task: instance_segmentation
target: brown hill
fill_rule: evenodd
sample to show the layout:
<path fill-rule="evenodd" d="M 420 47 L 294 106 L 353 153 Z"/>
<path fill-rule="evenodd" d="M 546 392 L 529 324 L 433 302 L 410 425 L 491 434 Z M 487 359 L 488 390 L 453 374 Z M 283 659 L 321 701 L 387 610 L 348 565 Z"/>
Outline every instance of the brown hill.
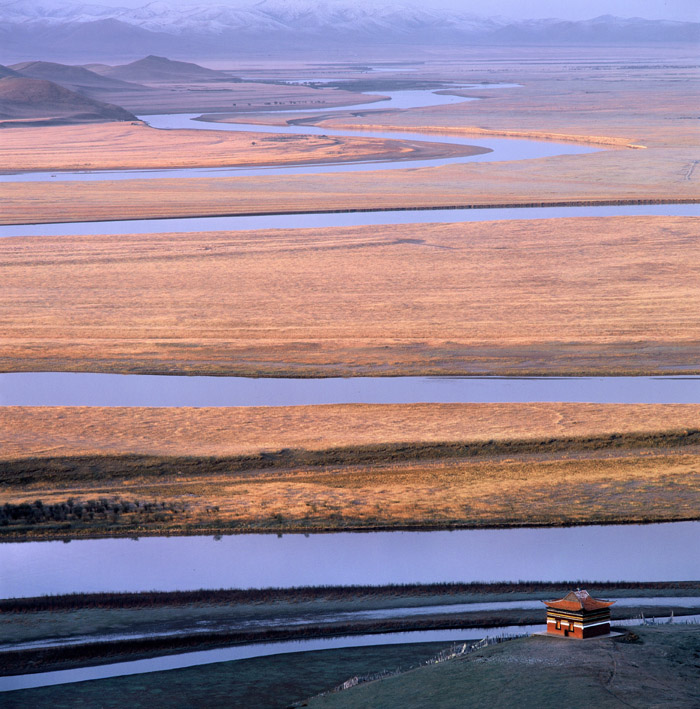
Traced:
<path fill-rule="evenodd" d="M 99 96 L 105 92 L 124 91 L 128 90 L 145 91 L 144 87 L 99 74 L 82 67 L 42 61 L 28 61 L 12 65 L 8 68 L 21 75 L 30 78 L 47 80 L 79 93 L 90 96 Z"/>
<path fill-rule="evenodd" d="M 193 63 L 171 60 L 164 57 L 151 55 L 128 64 L 105 68 L 95 67 L 95 71 L 101 75 L 125 81 L 129 81 L 149 83 L 168 83 L 186 81 L 232 81 L 231 77 L 223 73 L 205 68 Z"/>
<path fill-rule="evenodd" d="M 26 123 L 39 122 L 43 124 L 116 121 L 130 121 L 138 119 L 123 108 L 91 99 L 47 80 L 8 76 L 0 80 L 0 120 L 6 122 L 19 122 Z"/>

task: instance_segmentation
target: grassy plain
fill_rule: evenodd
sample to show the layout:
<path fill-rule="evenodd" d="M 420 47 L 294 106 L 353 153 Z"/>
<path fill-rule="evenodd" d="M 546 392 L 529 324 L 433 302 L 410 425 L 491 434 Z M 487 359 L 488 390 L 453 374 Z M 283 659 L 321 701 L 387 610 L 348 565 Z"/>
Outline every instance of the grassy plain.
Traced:
<path fill-rule="evenodd" d="M 111 679 L 14 692 L 2 695 L 4 709 L 24 709 L 29 706 L 39 709 L 74 709 L 79 706 L 121 709 L 125 706 L 147 709 L 172 706 L 175 696 L 179 707 L 255 707 L 259 709 L 279 709 L 305 697 L 338 685 L 354 674 L 368 674 L 384 667 L 410 667 L 425 661 L 444 648 L 444 643 L 425 643 L 288 654 L 256 659 L 214 664 L 182 670 L 133 675 Z"/>
<path fill-rule="evenodd" d="M 387 160 L 444 157 L 471 153 L 471 149 L 447 144 L 434 144 L 355 137 L 342 138 L 306 135 L 285 135 L 189 130 L 157 130 L 140 123 L 119 122 L 86 125 L 43 127 L 39 130 L 28 128 L 8 128 L 3 130 L 0 151 L 0 171 L 28 170 L 37 171 L 137 169 L 185 167 L 208 167 L 357 161 L 362 160 Z"/>
<path fill-rule="evenodd" d="M 512 640 L 442 664 L 417 667 L 446 647 L 436 643 L 346 649 L 284 655 L 74 684 L 15 692 L 3 695 L 4 706 L 12 709 L 26 706 L 54 708 L 82 706 L 122 707 L 170 707 L 175 694 L 181 707 L 253 705 L 262 709 L 294 705 L 391 708 L 413 706 L 441 708 L 520 705 L 550 709 L 563 705 L 584 709 L 592 706 L 616 709 L 636 700 L 638 706 L 672 705 L 681 709 L 697 706 L 697 669 L 691 661 L 698 648 L 698 626 L 635 627 L 629 642 L 596 640 L 580 643 L 535 637 Z M 305 700 L 310 695 L 330 690 L 352 677 L 400 669 L 405 673 L 336 694 Z"/>
<path fill-rule="evenodd" d="M 45 506 L 71 501 L 63 518 L 17 521 L 0 528 L 5 536 L 32 537 L 226 532 L 250 530 L 284 531 L 582 524 L 697 519 L 700 515 L 699 407 L 552 404 L 492 405 L 330 406 L 235 409 L 188 409 L 2 408 L 3 499 L 12 506 L 40 499 Z M 126 501 L 132 505 L 89 518 L 76 508 L 101 499 Z M 165 508 L 148 509 L 145 503 L 167 503 Z M 561 506 L 562 485 L 571 504 Z"/>
<path fill-rule="evenodd" d="M 634 628 L 633 641 L 603 639 L 578 642 L 538 637 L 512 640 L 445 663 L 416 669 L 400 675 L 360 686 L 347 691 L 310 700 L 306 706 L 319 707 L 391 709 L 408 706 L 444 709 L 487 706 L 497 708 L 519 706 L 552 709 L 564 706 L 574 709 L 671 706 L 681 709 L 696 707 L 700 697 L 698 669 L 693 659 L 700 648 L 700 634 L 697 626 L 658 626 L 651 628 Z"/>
<path fill-rule="evenodd" d="M 0 244 L 1 369 L 288 375 L 457 373 L 618 374 L 696 372 L 699 333 L 697 219 L 622 218 L 441 226 L 431 225 L 326 231 L 12 239 Z M 0 409 L 2 500 L 11 506 L 36 500 L 68 510 L 66 519 L 0 526 L 7 538 L 179 533 L 569 524 L 697 519 L 700 515 L 698 407 L 556 405 L 359 406 L 282 409 Z M 521 81 L 521 89 L 466 91 L 484 100 L 431 109 L 339 115 L 323 124 L 352 130 L 367 125 L 452 135 L 555 138 L 613 148 L 586 155 L 403 171 L 293 177 L 3 185 L 3 219 L 6 223 L 325 209 L 577 201 L 697 199 L 698 150 L 688 86 L 693 74 L 675 57 L 671 63 L 628 54 L 561 65 L 561 58 L 484 64 L 470 56 L 434 69 L 435 77 Z M 620 706 L 639 691 L 683 708 L 697 701 L 689 659 L 697 649 L 697 631 L 682 628 L 640 632 L 645 647 L 589 644 L 554 657 L 539 644 L 499 655 L 500 647 L 437 671 L 438 677 L 417 673 L 321 701 L 350 706 L 405 706 L 418 697 L 426 706 L 513 705 Z M 371 158 L 425 156 L 418 144 L 349 139 L 247 137 L 220 133 L 164 134 L 137 125 L 82 128 L 78 142 L 67 127 L 40 133 L 5 130 L 0 170 L 188 166 Z M 281 657 L 5 695 L 8 706 L 75 706 L 79 703 L 171 705 L 174 692 L 190 706 L 236 702 L 275 706 L 338 684 L 349 676 L 424 657 L 424 647 Z M 190 84 L 160 98 L 136 96 L 132 111 L 223 110 L 234 95 Z M 43 618 L 53 627 L 133 627 L 134 613 L 99 610 Z M 75 510 L 83 503 L 103 499 L 129 502 L 88 521 Z M 254 98 L 267 111 L 270 95 L 268 86 Z M 22 633 L 37 631 L 24 617 Z M 320 99 L 309 90 L 308 108 Z M 184 622 L 180 607 L 169 617 Z M 562 485 L 571 504 L 562 507 Z"/>
<path fill-rule="evenodd" d="M 91 635 L 95 637 L 132 632 L 178 631 L 185 635 L 204 620 L 214 628 L 260 620 L 261 630 L 265 623 L 280 621 L 292 622 L 301 618 L 319 623 L 330 622 L 334 615 L 374 610 L 390 610 L 400 619 L 415 608 L 439 606 L 446 614 L 462 604 L 536 601 L 561 597 L 573 587 L 584 585 L 595 598 L 639 598 L 639 606 L 613 606 L 613 619 L 631 618 L 639 615 L 639 607 L 645 606 L 645 614 L 653 618 L 671 614 L 670 606 L 658 606 L 655 611 L 644 599 L 685 598 L 690 612 L 696 613 L 700 604 L 700 582 L 584 582 L 579 579 L 566 582 L 403 584 L 388 586 L 325 586 L 286 588 L 208 590 L 166 592 L 54 595 L 29 598 L 0 600 L 0 631 L 4 641 L 18 643 L 50 638 L 63 640 L 76 636 Z M 471 626 L 484 625 L 483 611 L 476 605 L 477 610 L 458 608 L 457 613 L 469 615 Z M 541 607 L 536 613 L 535 625 L 541 623 L 543 619 Z M 512 609 L 522 613 L 527 609 L 512 605 Z M 531 622 L 511 619 L 513 623 Z"/>
<path fill-rule="evenodd" d="M 370 126 L 473 136 L 508 135 L 539 137 L 556 135 L 575 142 L 597 144 L 602 150 L 584 155 L 564 155 L 532 160 L 464 164 L 412 170 L 293 176 L 282 180 L 271 177 L 168 181 L 31 184 L 4 184 L 3 220 L 7 222 L 47 221 L 181 215 L 373 208 L 618 199 L 697 199 L 700 155 L 694 108 L 697 101 L 692 88 L 697 79 L 696 61 L 682 51 L 629 49 L 563 54 L 546 50 L 512 48 L 510 58 L 500 50 L 467 51 L 449 56 L 438 53 L 407 81 L 407 86 L 417 79 L 521 83 L 521 88 L 462 90 L 463 94 L 484 99 L 424 109 L 390 110 L 381 106 L 338 114 L 321 125 L 354 129 Z M 288 117 L 257 118 L 257 122 L 287 122 Z M 614 147 L 629 144 L 645 146 L 641 149 Z M 249 114 L 233 120 L 252 120 Z"/>
<path fill-rule="evenodd" d="M 7 371 L 91 371 L 305 376 L 431 374 L 662 374 L 698 371 L 700 260 L 697 218 L 620 217 L 246 232 L 25 238 L 3 239 L 0 244 L 0 369 Z"/>
<path fill-rule="evenodd" d="M 472 631 L 464 634 L 478 638 L 485 628 L 534 625 L 543 628 L 543 608 L 485 611 L 451 610 L 447 608 L 415 615 L 410 608 L 403 612 L 395 607 L 387 617 L 376 619 L 362 617 L 367 608 L 356 603 L 351 611 L 339 611 L 347 615 L 335 616 L 332 608 L 327 608 L 328 615 L 314 617 L 313 613 L 322 613 L 326 604 L 319 604 L 309 612 L 291 607 L 281 604 L 257 610 L 252 619 L 249 610 L 229 607 L 142 609 L 123 612 L 82 611 L 24 615 L 11 613 L 2 624 L 14 637 L 19 626 L 48 631 L 59 626 L 71 628 L 69 637 L 40 635 L 39 645 L 48 638 L 50 647 L 38 647 L 0 652 L 0 672 L 9 675 L 37 671 L 51 671 L 105 663 L 142 659 L 161 655 L 229 647 L 233 645 L 387 633 L 444 630 Z M 684 606 L 646 605 L 641 598 L 636 605 L 613 611 L 613 621 L 644 617 L 673 617 L 683 622 L 683 616 L 695 616 L 699 610 L 697 599 L 689 597 Z M 82 642 L 70 644 L 77 636 Z"/>
<path fill-rule="evenodd" d="M 689 439 L 680 446 L 693 445 L 692 432 L 700 428 L 700 405 L 537 403 L 492 404 L 333 405 L 223 408 L 21 407 L 5 406 L 0 408 L 0 459 L 5 463 L 14 460 L 55 457 L 131 455 L 161 457 L 251 457 L 250 466 L 265 467 L 258 456 L 287 450 L 290 456 L 301 451 L 322 452 L 357 449 L 355 461 L 346 458 L 343 462 L 362 462 L 359 457 L 362 449 L 386 447 L 385 455 L 398 456 L 391 447 L 409 443 L 429 447 L 451 442 L 471 442 L 476 446 L 474 454 L 509 453 L 508 442 L 523 441 L 520 453 L 533 453 L 527 441 L 553 440 L 562 442 L 561 449 L 585 450 L 585 441 L 618 435 L 618 449 L 663 446 L 663 442 L 654 443 L 653 435 L 669 431 L 685 431 Z M 504 446 L 499 451 L 488 446 Z"/>
<path fill-rule="evenodd" d="M 552 583 L 484 583 L 376 586 L 360 586 L 210 590 L 167 592 L 83 594 L 0 600 L 0 634 L 5 644 L 31 644 L 20 650 L 3 649 L 0 653 L 0 673 L 5 674 L 59 670 L 100 663 L 139 659 L 159 655 L 260 642 L 423 630 L 461 629 L 523 625 L 543 626 L 543 606 L 529 608 L 530 603 L 563 596 L 569 589 L 583 584 L 579 581 Z M 594 597 L 634 599 L 634 605 L 614 606 L 611 613 L 614 621 L 638 618 L 642 613 L 647 617 L 696 615 L 700 606 L 699 582 L 607 583 L 584 583 Z M 486 609 L 480 604 L 506 602 L 511 605 L 500 609 Z"/>

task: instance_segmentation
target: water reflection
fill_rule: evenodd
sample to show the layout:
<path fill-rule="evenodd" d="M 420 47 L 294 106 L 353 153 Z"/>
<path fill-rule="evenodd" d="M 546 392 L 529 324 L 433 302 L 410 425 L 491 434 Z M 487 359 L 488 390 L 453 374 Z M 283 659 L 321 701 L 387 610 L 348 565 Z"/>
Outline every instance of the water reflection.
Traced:
<path fill-rule="evenodd" d="M 151 537 L 138 540 L 122 539 L 78 540 L 67 545 L 60 542 L 0 543 L 0 598 L 81 592 L 216 589 L 368 584 L 508 581 L 633 581 L 692 580 L 700 578 L 700 560 L 696 554 L 700 539 L 700 521 L 648 525 L 621 525 L 560 528 L 530 528 L 420 532 L 396 532 L 274 535 L 252 534 L 224 536 L 217 543 L 210 537 Z"/>
<path fill-rule="evenodd" d="M 398 139 L 428 143 L 447 143 L 457 145 L 483 147 L 486 152 L 478 155 L 424 160 L 374 161 L 349 163 L 277 167 L 237 167 L 152 170 L 74 171 L 30 172 L 0 175 L 0 182 L 49 181 L 67 181 L 182 178 L 221 176 L 288 175 L 403 169 L 421 167 L 434 167 L 465 162 L 474 162 L 530 159 L 565 154 L 581 154 L 601 150 L 590 146 L 531 140 L 491 138 L 471 138 L 404 131 L 350 130 L 299 124 L 276 126 L 240 123 L 222 123 L 198 120 L 202 114 L 162 114 L 141 116 L 151 127 L 159 129 L 187 129 L 343 137 L 352 136 L 394 140 Z M 386 97 L 378 102 L 313 110 L 274 111 L 269 113 L 324 115 L 342 111 L 404 109 L 460 103 L 475 99 L 448 94 L 441 94 L 431 90 L 407 90 L 384 92 L 366 92 Z M 511 88 L 512 84 L 470 85 L 468 89 L 491 88 Z M 227 114 L 207 114 L 208 118 Z"/>
<path fill-rule="evenodd" d="M 0 677 L 0 692 L 31 688 L 143 673 L 177 669 L 215 663 L 281 654 L 366 646 L 402 644 L 424 642 L 442 642 L 447 643 L 481 639 L 487 636 L 495 636 L 527 634 L 543 629 L 543 626 L 507 626 L 500 628 L 433 631 L 418 631 L 403 633 L 392 633 L 259 644 L 180 654 L 78 669 L 5 677 Z"/>
<path fill-rule="evenodd" d="M 364 403 L 370 404 L 579 402 L 597 403 L 700 403 L 700 376 L 626 377 L 371 377 L 304 379 L 193 376 L 128 375 L 72 372 L 22 372 L 0 374 L 0 406 L 131 406 L 168 407 L 285 406 Z"/>
<path fill-rule="evenodd" d="M 40 224 L 36 225 L 0 225 L 0 237 L 32 236 L 107 235 L 164 233 L 187 233 L 213 231 L 233 231 L 275 229 L 290 230 L 294 229 L 385 225 L 394 224 L 479 222 L 517 219 L 521 220 L 584 217 L 643 216 L 700 216 L 700 204 L 663 204 L 659 205 L 631 205 L 564 207 L 534 207 L 410 210 L 293 214 L 249 216 L 199 217 L 162 219 L 126 220 Z"/>

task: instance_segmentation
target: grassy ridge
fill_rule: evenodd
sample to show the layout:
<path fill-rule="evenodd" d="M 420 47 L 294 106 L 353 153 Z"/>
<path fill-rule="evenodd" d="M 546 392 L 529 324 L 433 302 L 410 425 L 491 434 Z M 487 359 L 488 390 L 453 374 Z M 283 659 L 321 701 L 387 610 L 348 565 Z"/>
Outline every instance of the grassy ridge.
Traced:
<path fill-rule="evenodd" d="M 700 519 L 700 433 L 694 426 L 663 432 L 519 437 L 461 442 L 371 443 L 353 446 L 328 446 L 317 451 L 305 446 L 266 452 L 260 443 L 253 454 L 208 456 L 148 455 L 82 455 L 8 460 L 0 466 L 4 497 L 9 506 L 0 525 L 0 536 L 9 539 L 93 538 L 103 536 L 316 532 L 367 530 L 416 530 L 641 523 L 693 520 Z M 559 487 L 565 479 L 569 496 L 576 504 L 562 507 Z M 102 498 L 106 512 L 91 515 L 84 512 Z M 129 483 L 129 499 L 123 498 L 125 481 Z"/>
<path fill-rule="evenodd" d="M 447 709 L 459 707 L 490 707 L 494 709 L 509 709 L 514 706 L 542 709 L 618 709 L 622 707 L 673 707 L 677 709 L 697 708 L 700 695 L 696 657 L 700 648 L 700 637 L 697 626 L 658 626 L 635 629 L 633 633 L 616 640 L 595 640 L 584 642 L 569 642 L 539 637 L 522 638 L 483 649 L 463 658 L 416 669 L 400 675 L 358 686 L 350 690 L 313 699 L 302 706 L 346 709 L 420 707 Z"/>
<path fill-rule="evenodd" d="M 614 450 L 681 448 L 700 444 L 700 429 L 684 429 L 661 432 L 612 434 L 595 436 L 432 443 L 403 443 L 340 447 L 321 450 L 287 449 L 240 456 L 204 457 L 131 455 L 115 456 L 75 456 L 35 457 L 3 461 L 0 465 L 0 484 L 26 484 L 40 482 L 60 482 L 130 477 L 136 474 L 147 477 L 163 477 L 175 474 L 191 476 L 273 469 L 286 469 L 340 465 L 356 465 L 457 458 L 480 458 L 515 455 L 578 453 Z"/>

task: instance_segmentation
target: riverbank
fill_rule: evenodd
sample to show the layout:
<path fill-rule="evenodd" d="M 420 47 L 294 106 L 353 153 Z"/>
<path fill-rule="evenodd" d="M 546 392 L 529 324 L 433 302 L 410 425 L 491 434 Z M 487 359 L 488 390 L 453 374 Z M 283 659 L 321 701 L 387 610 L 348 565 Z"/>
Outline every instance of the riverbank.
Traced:
<path fill-rule="evenodd" d="M 77 701 L 118 709 L 126 704 L 137 709 L 170 706 L 173 696 L 185 697 L 192 705 L 229 706 L 233 704 L 264 707 L 303 706 L 311 695 L 330 691 L 352 678 L 411 671 L 393 678 L 399 686 L 407 679 L 411 683 L 417 672 L 446 672 L 445 666 L 463 667 L 466 674 L 448 676 L 448 691 L 459 694 L 453 705 L 450 695 L 439 694 L 446 699 L 445 707 L 465 706 L 465 695 L 504 707 L 512 707 L 511 695 L 504 704 L 492 694 L 485 673 L 504 669 L 510 681 L 498 681 L 499 693 L 505 685 L 529 701 L 532 691 L 537 692 L 530 705 L 551 709 L 559 707 L 567 682 L 572 682 L 573 706 L 583 709 L 593 706 L 614 707 L 622 683 L 630 682 L 650 693 L 645 698 L 659 696 L 661 702 L 685 700 L 695 686 L 695 676 L 687 661 L 695 650 L 696 627 L 672 626 L 634 627 L 626 642 L 617 644 L 607 641 L 551 646 L 554 651 L 562 653 L 558 662 L 550 655 L 547 661 L 540 651 L 548 647 L 546 640 L 527 639 L 508 641 L 464 657 L 418 670 L 419 665 L 429 662 L 443 651 L 450 652 L 450 641 L 321 650 L 216 663 L 194 667 L 27 690 L 2 695 L 4 705 L 10 709 L 31 706 L 41 709 L 72 709 Z M 390 708 L 407 705 L 402 696 L 393 694 L 384 705 Z M 607 687 L 601 687 L 601 680 L 611 676 L 611 652 L 619 663 Z M 421 690 L 431 692 L 435 687 L 432 676 L 428 675 Z M 349 702 L 361 688 L 335 696 Z M 500 662 L 489 663 L 489 658 L 498 649 Z M 434 706 L 439 698 L 432 692 L 427 705 Z M 678 703 L 678 707 L 691 707 L 695 704 Z M 668 680 L 674 682 L 669 696 Z M 554 681 L 552 696 L 546 694 Z M 529 645 L 535 642 L 542 643 L 536 649 Z"/>
<path fill-rule="evenodd" d="M 172 696 L 185 697 L 195 706 L 248 706 L 277 708 L 288 706 L 291 702 L 340 684 L 354 673 L 369 674 L 386 665 L 407 668 L 426 661 L 448 645 L 444 641 L 435 643 L 413 643 L 402 645 L 359 647 L 286 654 L 227 662 L 180 670 L 114 678 L 97 682 L 89 682 L 2 694 L 3 706 L 9 709 L 25 709 L 27 701 L 37 707 L 74 709 L 77 693 L 87 702 L 115 709 L 121 709 L 126 701 L 132 707 L 154 708 L 172 706 Z"/>
<path fill-rule="evenodd" d="M 2 425 L 4 522 L 0 534 L 4 539 L 37 539 L 159 535 L 412 529 L 416 530 L 656 522 L 699 519 L 700 511 L 698 405 L 484 404 L 416 404 L 225 408 L 138 408 L 2 407 L 0 413 Z M 562 509 L 559 492 L 563 480 L 574 504 Z"/>
<path fill-rule="evenodd" d="M 697 197 L 697 139 L 686 87 L 696 73 L 683 59 L 680 66 L 669 65 L 667 58 L 624 60 L 615 55 L 590 56 L 586 65 L 576 62 L 576 73 L 542 50 L 543 61 L 534 62 L 531 48 L 522 64 L 499 60 L 493 67 L 487 64 L 494 51 L 485 49 L 472 76 L 522 84 L 518 89 L 470 89 L 463 93 L 482 100 L 398 110 L 354 109 L 324 121 L 321 127 L 346 131 L 348 135 L 371 124 L 381 131 L 422 129 L 443 136 L 463 134 L 465 126 L 476 126 L 483 135 L 537 135 L 613 142 L 610 149 L 586 155 L 563 155 L 535 160 L 510 160 L 485 164 L 462 164 L 427 169 L 315 175 L 189 180 L 152 180 L 80 184 L 4 185 L 3 215 L 12 222 L 110 219 L 245 213 L 404 207 L 429 207 L 447 204 L 523 203 L 541 201 L 544 195 L 555 201 L 622 199 L 692 199 Z M 464 73 L 438 59 L 420 70 L 429 72 L 431 80 L 464 81 Z M 285 123 L 292 117 L 272 114 L 244 119 Z M 618 149 L 622 145 L 646 145 L 646 150 Z M 649 95 L 657 98 L 650 106 Z"/>
<path fill-rule="evenodd" d="M 197 651 L 242 644 L 328 637 L 463 628 L 492 628 L 543 623 L 542 599 L 557 597 L 581 582 L 524 584 L 447 584 L 369 587 L 305 588 L 162 593 L 77 595 L 3 601 L 0 625 L 4 641 L 0 653 L 0 666 L 4 675 L 31 672 L 37 667 L 47 671 L 151 657 L 163 654 Z M 700 587 L 697 582 L 667 582 L 659 583 L 602 583 L 587 585 L 595 595 L 623 599 L 613 609 L 613 620 L 673 615 L 682 621 L 682 616 L 696 614 L 700 608 Z"/>
<path fill-rule="evenodd" d="M 132 179 L 75 181 L 3 182 L 3 224 L 45 223 L 238 215 L 252 215 L 452 208 L 485 208 L 494 205 L 520 206 L 553 204 L 558 205 L 692 202 L 697 199 L 697 186 L 685 150 L 665 151 L 614 150 L 594 153 L 584 157 L 591 162 L 588 177 L 578 174 L 565 163 L 581 156 L 560 156 L 535 159 L 446 166 L 441 168 L 411 168 L 410 160 L 403 161 L 407 170 L 388 170 L 383 175 L 381 162 L 374 170 L 346 173 L 331 171 L 316 175 L 286 175 L 283 180 L 273 177 L 202 176 L 189 179 L 174 175 L 149 179 L 134 172 Z M 640 161 L 629 159 L 643 153 L 647 172 L 656 171 L 659 180 L 643 185 L 633 184 L 631 178 Z M 599 176 L 611 172 L 613 184 L 601 188 Z M 616 182 L 623 170 L 629 174 L 626 182 Z M 678 173 L 691 175 L 688 179 L 678 179 Z M 554 177 L 561 173 L 561 182 Z"/>
<path fill-rule="evenodd" d="M 445 158 L 478 154 L 488 150 L 449 143 L 420 143 L 412 141 L 359 137 L 337 137 L 306 135 L 278 135 L 274 133 L 231 133 L 194 130 L 156 130 L 142 123 L 105 123 L 87 125 L 44 127 L 38 131 L 33 128 L 3 129 L 3 144 L 0 150 L 0 173 L 16 171 L 21 165 L 21 171 L 152 170 L 173 168 L 308 164 Z"/>

